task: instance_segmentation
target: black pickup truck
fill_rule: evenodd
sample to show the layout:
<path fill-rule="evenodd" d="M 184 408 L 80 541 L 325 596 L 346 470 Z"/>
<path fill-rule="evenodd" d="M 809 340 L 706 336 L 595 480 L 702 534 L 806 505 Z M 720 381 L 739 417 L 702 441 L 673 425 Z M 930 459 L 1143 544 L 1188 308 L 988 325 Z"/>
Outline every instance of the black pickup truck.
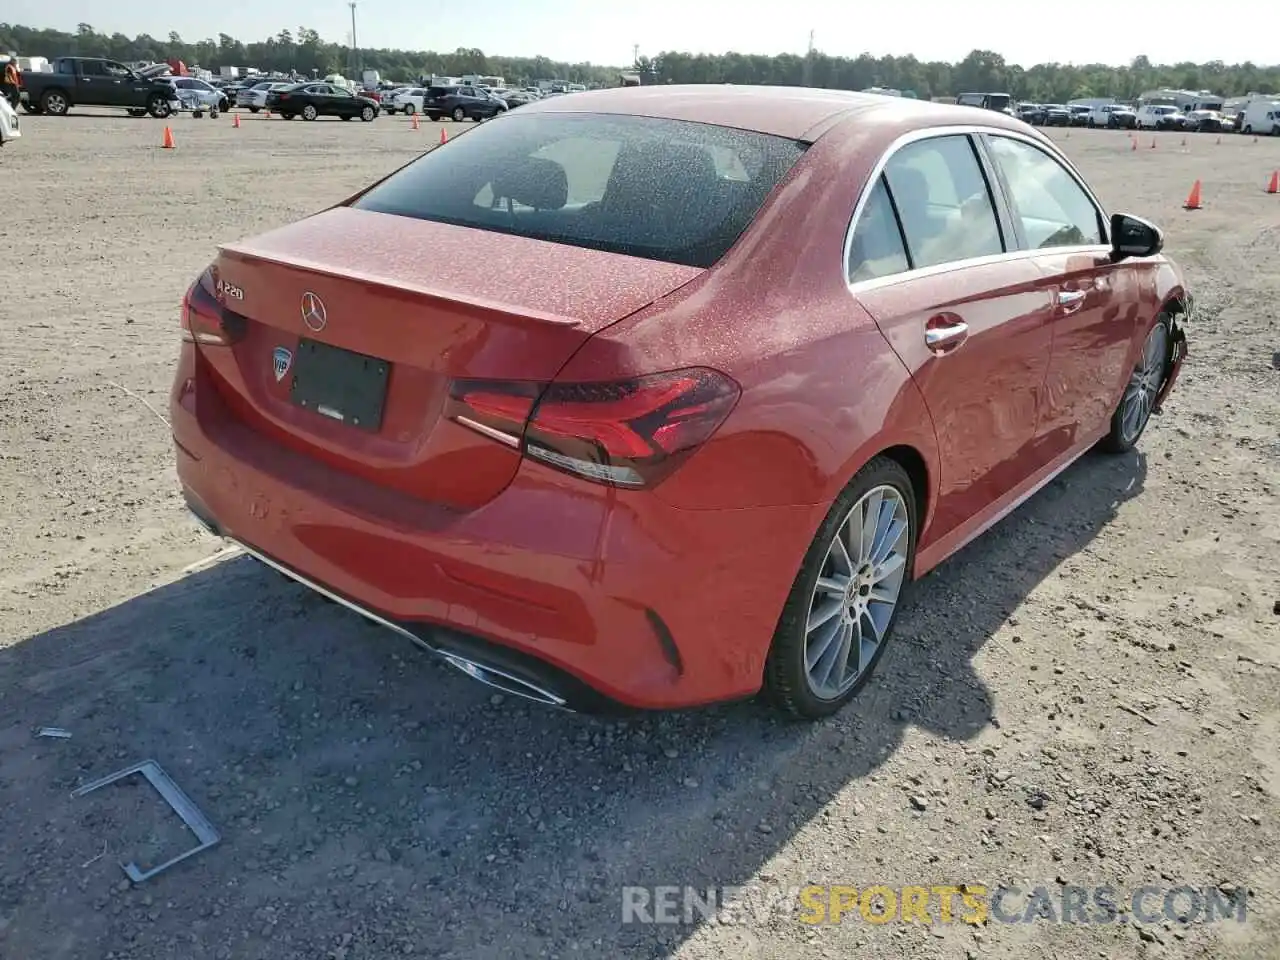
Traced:
<path fill-rule="evenodd" d="M 52 72 L 22 71 L 22 106 L 28 113 L 62 116 L 73 106 L 119 107 L 127 110 L 131 116 L 150 115 L 163 120 L 179 108 L 176 91 L 167 78 L 147 77 L 116 61 L 99 58 L 77 57 L 64 57 L 54 60 Z"/>

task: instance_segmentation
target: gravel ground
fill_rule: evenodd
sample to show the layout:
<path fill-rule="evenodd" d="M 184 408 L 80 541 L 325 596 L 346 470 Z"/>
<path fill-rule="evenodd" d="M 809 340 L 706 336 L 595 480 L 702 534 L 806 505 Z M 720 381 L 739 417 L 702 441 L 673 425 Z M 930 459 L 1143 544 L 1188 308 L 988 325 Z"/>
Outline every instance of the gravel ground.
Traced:
<path fill-rule="evenodd" d="M 0 958 L 315 958 L 459 957 L 900 958 L 1153 957 L 1274 958 L 1280 956 L 1280 379 L 1277 326 L 1280 197 L 1264 195 L 1280 141 L 1165 135 L 1130 152 L 1124 133 L 1075 131 L 1064 142 L 1109 205 L 1156 218 L 1200 295 L 1187 370 L 1169 406 L 1133 456 L 1086 458 L 984 538 L 917 585 L 881 673 L 857 705 L 824 726 L 785 725 L 752 704 L 621 722 L 566 716 L 503 699 L 242 557 L 187 571 L 222 547 L 183 515 L 161 419 L 176 349 L 178 300 L 218 244 L 277 225 L 339 200 L 438 140 L 437 128 L 385 117 L 372 124 L 175 118 L 176 151 L 161 151 L 159 123 L 84 112 L 62 119 L 23 117 L 25 140 L 3 151 L 6 253 L 0 337 Z M 868 923 L 854 912 L 842 924 L 813 927 L 774 911 L 736 923 L 621 924 L 623 885 L 758 885 L 764 892 L 802 884 L 1046 886 L 1111 884 L 1121 898 L 1142 885 L 1251 890 L 1246 923 Z M 124 879 L 119 862 L 183 848 L 155 798 L 120 787 L 72 800 L 74 786 L 150 756 L 160 762 L 224 833 L 221 845 L 136 888 Z M 1203 179 L 1204 210 L 1180 207 L 1195 178 Z M 39 725 L 67 727 L 72 740 L 36 739 Z"/>

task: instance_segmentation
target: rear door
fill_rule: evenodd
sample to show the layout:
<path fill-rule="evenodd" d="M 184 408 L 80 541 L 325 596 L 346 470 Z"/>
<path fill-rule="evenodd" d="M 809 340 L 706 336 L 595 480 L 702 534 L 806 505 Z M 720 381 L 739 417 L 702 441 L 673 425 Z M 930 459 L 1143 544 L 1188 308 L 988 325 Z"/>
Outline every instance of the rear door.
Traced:
<path fill-rule="evenodd" d="M 1139 309 L 1138 272 L 1146 268 L 1135 262 L 1111 263 L 1104 213 L 1074 173 L 1046 147 L 1016 136 L 989 134 L 984 141 L 1009 201 L 1017 247 L 1032 252 L 1032 260 L 1043 275 L 1042 284 L 1053 300 L 1052 353 L 1041 406 L 1037 441 L 1050 456 L 1060 455 L 1108 423 L 1128 372 Z"/>
<path fill-rule="evenodd" d="M 1036 421 L 1050 355 L 1052 304 L 1036 266 L 1025 257 L 1007 257 L 1004 237 L 1010 232 L 973 139 L 965 135 L 947 135 L 911 142 L 892 155 L 870 193 L 854 229 L 848 266 L 853 293 L 872 315 L 918 385 L 934 422 L 941 456 L 938 505 L 930 525 L 930 538 L 946 535 L 1022 481 L 1044 461 L 1035 447 Z"/>

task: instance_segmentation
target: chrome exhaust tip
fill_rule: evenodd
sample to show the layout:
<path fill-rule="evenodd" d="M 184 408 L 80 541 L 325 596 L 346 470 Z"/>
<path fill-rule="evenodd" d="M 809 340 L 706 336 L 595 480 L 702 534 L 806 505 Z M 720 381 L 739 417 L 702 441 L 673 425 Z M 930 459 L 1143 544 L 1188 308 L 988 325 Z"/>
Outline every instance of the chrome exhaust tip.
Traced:
<path fill-rule="evenodd" d="M 476 681 L 505 693 L 561 709 L 567 709 L 565 698 L 550 692 L 528 681 L 492 667 L 473 662 L 450 652 L 440 651 L 439 655 L 448 663 Z"/>

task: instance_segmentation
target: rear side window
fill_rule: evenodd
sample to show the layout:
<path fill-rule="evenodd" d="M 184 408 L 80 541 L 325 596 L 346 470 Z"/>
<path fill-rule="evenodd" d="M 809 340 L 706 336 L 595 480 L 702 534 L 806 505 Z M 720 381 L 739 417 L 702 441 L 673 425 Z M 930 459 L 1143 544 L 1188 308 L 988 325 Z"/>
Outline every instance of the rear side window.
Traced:
<path fill-rule="evenodd" d="M 911 269 L 895 212 L 881 175 L 870 193 L 855 228 L 849 252 L 848 279 L 853 283 L 896 274 Z"/>
<path fill-rule="evenodd" d="M 886 165 L 885 175 L 902 224 L 912 264 L 916 268 L 1002 253 L 1004 248 L 997 218 L 988 185 L 969 138 L 963 135 L 932 138 L 909 144 L 893 155 Z"/>
<path fill-rule="evenodd" d="M 686 121 L 610 115 L 514 114 L 472 129 L 443 149 L 432 151 L 355 200 L 354 208 L 448 223 L 698 267 L 708 267 L 720 259 L 749 224 L 772 191 L 804 152 L 805 144 L 785 138 Z"/>

